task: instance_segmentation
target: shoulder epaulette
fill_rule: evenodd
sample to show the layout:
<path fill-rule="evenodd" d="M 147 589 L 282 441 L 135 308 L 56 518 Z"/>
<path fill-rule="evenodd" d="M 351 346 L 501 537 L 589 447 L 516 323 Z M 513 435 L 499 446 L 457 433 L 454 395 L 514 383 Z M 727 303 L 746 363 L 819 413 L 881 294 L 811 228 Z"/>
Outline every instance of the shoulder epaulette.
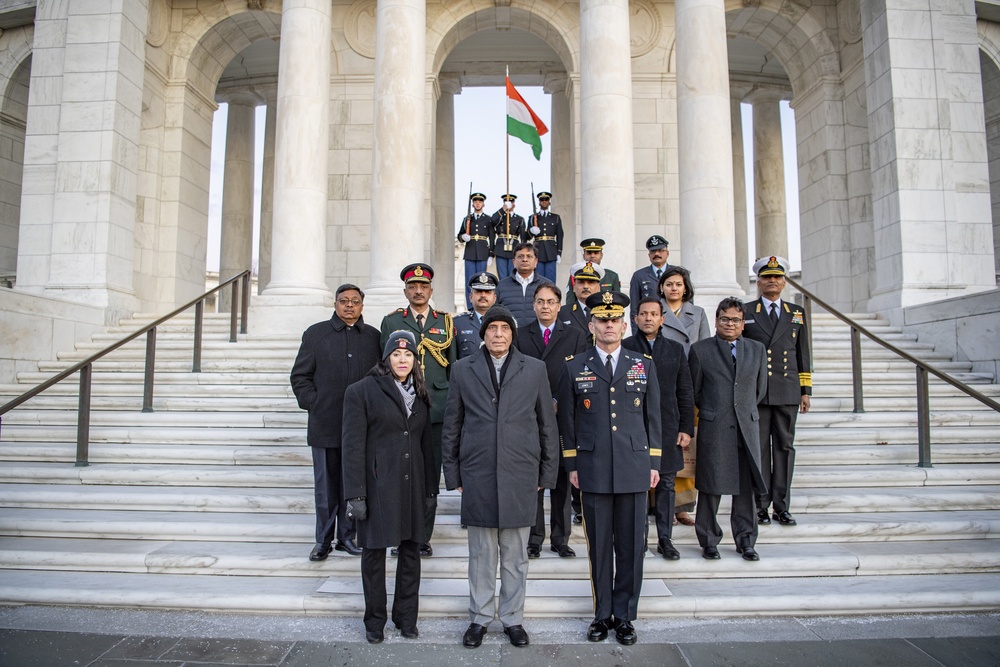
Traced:
<path fill-rule="evenodd" d="M 395 313 L 401 313 L 405 312 L 406 309 L 401 307 L 401 308 L 396 309 Z"/>
<path fill-rule="evenodd" d="M 762 305 L 758 299 L 756 306 L 756 310 L 755 311 L 756 313 L 760 313 L 761 311 L 761 307 Z"/>
<path fill-rule="evenodd" d="M 783 301 L 782 303 L 783 309 L 784 307 L 785 312 L 791 312 L 787 303 Z"/>
<path fill-rule="evenodd" d="M 652 359 L 651 355 L 645 353 L 644 352 L 642 356 L 646 358 L 651 360 Z"/>
<path fill-rule="evenodd" d="M 572 311 L 576 311 L 578 307 L 578 304 L 574 303 L 572 309 Z"/>

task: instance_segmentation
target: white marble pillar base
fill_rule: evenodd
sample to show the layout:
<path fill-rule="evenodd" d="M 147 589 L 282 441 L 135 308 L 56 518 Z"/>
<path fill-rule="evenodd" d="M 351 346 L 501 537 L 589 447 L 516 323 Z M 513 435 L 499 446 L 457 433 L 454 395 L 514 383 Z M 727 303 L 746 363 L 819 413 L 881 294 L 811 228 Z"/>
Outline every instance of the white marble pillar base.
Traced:
<path fill-rule="evenodd" d="M 248 317 L 248 333 L 252 336 L 285 335 L 300 334 L 310 325 L 330 318 L 334 308 L 334 298 L 328 293 L 305 294 L 299 293 L 275 296 L 270 294 L 256 295 L 251 302 Z"/>

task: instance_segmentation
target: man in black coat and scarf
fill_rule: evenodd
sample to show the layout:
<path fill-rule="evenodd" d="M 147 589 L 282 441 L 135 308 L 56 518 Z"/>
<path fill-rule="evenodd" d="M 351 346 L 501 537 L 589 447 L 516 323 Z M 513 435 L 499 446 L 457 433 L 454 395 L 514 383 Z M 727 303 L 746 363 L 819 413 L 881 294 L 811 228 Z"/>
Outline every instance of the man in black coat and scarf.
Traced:
<path fill-rule="evenodd" d="M 343 283 L 336 291 L 335 311 L 330 320 L 314 324 L 304 332 L 301 345 L 290 375 L 290 382 L 300 408 L 308 411 L 307 442 L 312 452 L 316 514 L 315 546 L 308 557 L 313 561 L 325 560 L 330 552 L 335 537 L 337 550 L 360 556 L 362 552 L 355 542 L 355 531 L 347 515 L 341 486 L 342 470 L 342 406 L 347 387 L 365 376 L 381 357 L 380 331 L 364 323 L 362 316 L 364 293 L 358 286 Z"/>
<path fill-rule="evenodd" d="M 646 297 L 640 301 L 634 322 L 639 333 L 623 340 L 623 347 L 652 357 L 660 390 L 662 449 L 659 481 L 655 489 L 655 514 L 658 541 L 657 552 L 667 560 L 677 560 L 681 556 L 672 543 L 672 531 L 675 509 L 674 483 L 677 472 L 683 468 L 683 453 L 690 443 L 694 432 L 694 398 L 690 372 L 685 351 L 681 344 L 663 337 L 661 330 L 664 320 L 662 302 L 656 297 Z"/>

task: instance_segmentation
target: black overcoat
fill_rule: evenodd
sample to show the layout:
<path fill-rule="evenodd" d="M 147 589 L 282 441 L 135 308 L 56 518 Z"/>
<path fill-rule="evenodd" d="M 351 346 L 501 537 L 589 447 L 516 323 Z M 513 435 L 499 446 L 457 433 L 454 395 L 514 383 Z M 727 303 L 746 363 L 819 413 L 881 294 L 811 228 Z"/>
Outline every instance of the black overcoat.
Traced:
<path fill-rule="evenodd" d="M 361 317 L 355 325 L 349 326 L 334 313 L 330 320 L 311 325 L 303 334 L 301 344 L 290 375 L 290 382 L 300 408 L 308 411 L 307 443 L 312 447 L 337 448 L 341 447 L 342 419 L 342 404 L 347 387 L 365 376 L 380 359 L 381 348 L 379 331 L 364 322 Z"/>
<path fill-rule="evenodd" d="M 493 364 L 484 351 L 457 361 L 452 368 L 451 383 L 442 437 L 442 461 L 446 487 L 451 490 L 462 486 L 461 519 L 464 525 L 494 528 L 517 528 L 535 525 L 538 487 L 555 488 L 558 470 L 558 432 L 544 362 L 528 357 L 513 347 L 509 351 L 509 364 L 502 379 L 498 401 L 490 374 L 495 373 Z"/>
<path fill-rule="evenodd" d="M 660 391 L 662 447 L 660 473 L 676 472 L 683 468 L 683 448 L 676 445 L 679 431 L 694 436 L 694 402 L 691 378 L 686 352 L 680 343 L 664 338 L 659 332 L 651 351 L 644 335 L 631 336 L 623 340 L 622 347 L 639 353 L 651 355 L 656 369 L 656 377 Z"/>
<path fill-rule="evenodd" d="M 438 480 L 424 471 L 435 471 L 428 406 L 419 397 L 414 401 L 411 415 L 407 417 L 402 398 L 392 376 L 369 376 L 349 387 L 346 393 L 343 408 L 343 486 L 345 498 L 367 497 L 368 519 L 354 522 L 360 547 L 379 549 L 398 545 L 403 540 L 423 541 L 424 523 L 424 497 L 438 492 Z"/>
<path fill-rule="evenodd" d="M 760 494 L 765 493 L 766 485 L 761 472 L 761 464 L 758 403 L 765 393 L 767 386 L 766 351 L 761 343 L 742 337 L 737 339 L 737 362 L 734 367 L 729 343 L 716 336 L 695 343 L 690 349 L 689 358 L 696 405 L 699 410 L 698 438 L 696 464 L 696 488 L 702 492 L 718 495 L 735 495 L 746 490 L 740 489 L 738 456 L 739 434 L 743 437 L 749 457 L 754 486 Z"/>

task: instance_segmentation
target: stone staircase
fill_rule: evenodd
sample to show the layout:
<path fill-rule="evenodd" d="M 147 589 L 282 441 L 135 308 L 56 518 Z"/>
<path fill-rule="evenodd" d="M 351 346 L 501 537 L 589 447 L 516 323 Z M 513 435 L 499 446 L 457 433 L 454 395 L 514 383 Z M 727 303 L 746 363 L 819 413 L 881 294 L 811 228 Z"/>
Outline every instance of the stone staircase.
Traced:
<path fill-rule="evenodd" d="M 306 415 L 297 408 L 287 380 L 299 336 L 247 337 L 228 343 L 228 316 L 207 316 L 202 373 L 190 373 L 192 318 L 182 318 L 159 329 L 153 413 L 140 413 L 144 340 L 140 339 L 95 365 L 89 467 L 74 467 L 77 382 L 58 385 L 4 417 L 0 441 L 0 603 L 46 604 L 358 615 L 363 609 L 358 559 L 335 552 L 325 563 L 308 562 L 313 530 L 310 455 L 305 443 Z M 692 528 L 677 526 L 674 536 L 683 558 L 675 562 L 647 557 L 641 616 L 821 614 L 1000 609 L 1000 415 L 932 378 L 931 393 L 934 469 L 917 468 L 914 369 L 874 344 L 864 343 L 865 414 L 852 414 L 849 330 L 827 314 L 815 315 L 813 411 L 800 418 L 793 507 L 798 527 L 761 526 L 758 563 L 746 563 L 736 553 L 727 532 L 722 561 L 702 560 Z M 459 496 L 443 492 L 433 558 L 423 560 L 421 615 L 465 616 L 467 605 L 467 549 L 458 518 Z M 530 564 L 527 615 L 589 617 L 592 613 L 585 541 L 577 526 L 572 543 L 580 557 L 562 560 L 547 550 Z M 153 319 L 138 315 L 0 388 L 2 403 Z M 996 398 L 1000 391 L 993 382 L 868 315 L 857 315 L 867 328 Z"/>

